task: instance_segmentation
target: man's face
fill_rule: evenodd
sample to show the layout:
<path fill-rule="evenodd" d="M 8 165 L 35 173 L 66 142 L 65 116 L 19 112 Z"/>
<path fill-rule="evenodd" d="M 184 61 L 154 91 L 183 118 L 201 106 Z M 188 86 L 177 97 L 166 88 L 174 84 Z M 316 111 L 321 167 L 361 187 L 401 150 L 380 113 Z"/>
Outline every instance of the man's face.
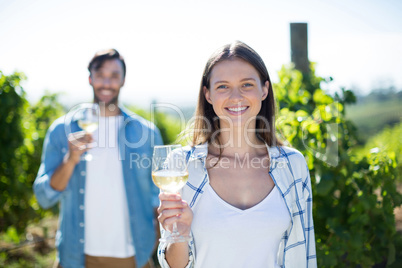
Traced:
<path fill-rule="evenodd" d="M 104 62 L 98 70 L 92 69 L 91 74 L 89 78 L 89 84 L 93 87 L 94 93 L 94 102 L 97 103 L 103 102 L 106 105 L 113 104 L 117 105 L 120 88 L 124 85 L 125 79 L 123 72 L 123 67 L 121 61 L 117 59 L 112 59 Z"/>

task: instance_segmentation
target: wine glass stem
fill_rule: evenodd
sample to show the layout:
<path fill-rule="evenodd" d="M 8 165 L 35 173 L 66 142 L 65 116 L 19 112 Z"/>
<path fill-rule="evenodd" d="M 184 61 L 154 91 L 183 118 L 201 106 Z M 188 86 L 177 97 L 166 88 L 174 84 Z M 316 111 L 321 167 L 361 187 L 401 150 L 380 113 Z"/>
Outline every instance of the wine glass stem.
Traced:
<path fill-rule="evenodd" d="M 173 225 L 172 235 L 175 236 L 180 236 L 180 232 L 179 234 L 177 227 L 177 222 L 174 222 Z"/>
<path fill-rule="evenodd" d="M 92 155 L 92 154 L 87 151 L 85 151 L 82 155 L 82 159 L 85 161 L 92 161 L 93 156 Z M 86 134 L 91 134 L 91 132 L 85 131 Z M 90 148 L 90 146 L 88 143 L 87 148 Z"/>

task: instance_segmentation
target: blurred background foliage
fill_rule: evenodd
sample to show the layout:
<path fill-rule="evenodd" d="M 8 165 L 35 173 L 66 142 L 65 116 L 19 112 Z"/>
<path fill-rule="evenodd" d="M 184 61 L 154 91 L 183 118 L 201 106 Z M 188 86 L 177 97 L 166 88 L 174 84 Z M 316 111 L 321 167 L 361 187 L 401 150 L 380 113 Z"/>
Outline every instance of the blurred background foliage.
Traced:
<path fill-rule="evenodd" d="M 402 129 L 400 105 L 394 101 L 402 94 L 391 90 L 392 99 L 379 90 L 369 95 L 362 101 L 350 90 L 341 89 L 340 93 L 331 96 L 325 92 L 326 85 L 333 80 L 316 77 L 313 63 L 309 74 L 302 74 L 291 66 L 284 66 L 279 72 L 279 82 L 274 85 L 278 108 L 276 124 L 280 138 L 305 154 L 313 184 L 314 213 L 318 267 L 402 267 L 402 235 L 396 231 L 394 209 L 402 204 L 402 196 L 396 187 L 401 184 L 401 163 L 397 161 L 402 157 L 401 133 Z M 7 76 L 0 72 L 0 184 L 0 204 L 2 208 L 0 215 L 0 267 L 48 267 L 44 257 L 54 258 L 54 253 L 44 251 L 28 258 L 10 251 L 11 247 L 35 240 L 28 231 L 34 223 L 42 227 L 42 234 L 45 238 L 48 226 L 42 222 L 57 215 L 57 207 L 46 211 L 41 209 L 33 196 L 32 187 L 39 166 L 43 141 L 50 123 L 69 110 L 60 103 L 60 95 L 47 93 L 35 104 L 29 103 L 19 83 L 26 78 L 22 73 L 15 73 Z M 166 144 L 177 142 L 178 134 L 184 130 L 183 122 L 174 112 L 161 108 L 146 110 L 128 105 L 129 109 L 155 123 L 160 130 Z M 185 109 L 184 116 L 187 124 L 194 107 Z M 382 105 L 374 101 L 382 93 Z"/>
<path fill-rule="evenodd" d="M 0 72 L 0 149 L 0 200 L 2 209 L 0 213 L 0 233 L 7 232 L 11 234 L 19 234 L 24 232 L 28 222 L 33 221 L 37 221 L 47 213 L 40 209 L 32 193 L 32 185 L 39 167 L 43 141 L 48 127 L 58 117 L 62 115 L 63 111 L 63 107 L 57 100 L 57 95 L 53 94 L 48 94 L 42 97 L 36 104 L 30 105 L 26 98 L 26 94 L 19 84 L 25 77 L 23 73 L 17 73 L 7 76 Z M 12 235 L 13 241 L 18 242 L 20 237 Z"/>
<path fill-rule="evenodd" d="M 401 235 L 397 233 L 395 225 L 394 208 L 402 205 L 402 195 L 397 190 L 397 184 L 401 182 L 397 161 L 400 154 L 400 134 L 398 137 L 397 129 L 386 129 L 366 145 L 363 149 L 359 149 L 359 133 L 354 123 L 345 116 L 347 107 L 357 101 L 352 91 L 344 90 L 332 97 L 322 89 L 332 79 L 323 79 L 315 75 L 314 64 L 311 64 L 311 73 L 303 74 L 289 66 L 284 66 L 279 73 L 280 81 L 274 86 L 279 107 L 277 127 L 283 139 L 305 155 L 310 171 L 313 183 L 313 210 L 316 236 L 317 256 L 319 267 L 384 267 L 402 267 L 402 242 Z"/>
<path fill-rule="evenodd" d="M 402 113 L 402 109 L 401 105 L 402 101 L 402 91 L 397 91 L 393 86 L 380 89 L 374 89 L 372 92 L 365 96 L 357 96 L 357 103 L 349 105 L 348 104 L 346 116 L 356 125 L 359 130 L 359 144 L 362 145 L 366 144 L 369 139 L 380 132 L 383 128 L 387 127 L 394 126 L 401 122 Z"/>

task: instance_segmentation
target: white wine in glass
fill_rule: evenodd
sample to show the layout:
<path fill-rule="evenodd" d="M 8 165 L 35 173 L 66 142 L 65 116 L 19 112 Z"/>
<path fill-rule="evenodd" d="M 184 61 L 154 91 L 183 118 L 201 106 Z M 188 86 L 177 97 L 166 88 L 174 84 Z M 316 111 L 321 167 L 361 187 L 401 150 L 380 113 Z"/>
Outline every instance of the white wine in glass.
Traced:
<path fill-rule="evenodd" d="M 98 122 L 90 122 L 82 120 L 79 120 L 78 123 L 79 127 L 85 131 L 85 132 L 89 133 L 93 133 L 98 127 Z"/>
<path fill-rule="evenodd" d="M 84 103 L 76 107 L 76 108 L 73 115 L 73 120 L 76 120 L 78 122 L 78 126 L 82 129 L 87 133 L 92 134 L 98 127 L 100 108 L 99 110 L 99 105 L 95 103 Z M 82 156 L 81 158 L 82 160 L 91 161 L 93 157 L 89 152 L 85 152 Z M 87 147 L 87 148 L 91 148 L 91 147 L 90 143 Z"/>
<path fill-rule="evenodd" d="M 181 145 L 167 145 L 165 146 L 155 146 L 152 163 L 152 177 L 154 184 L 164 192 L 177 193 L 187 182 L 189 175 L 187 168 L 185 155 L 183 153 Z M 190 236 L 182 236 L 177 229 L 177 223 L 173 222 L 173 229 L 170 235 L 160 239 L 161 242 L 170 243 L 185 242 L 190 240 Z"/>
<path fill-rule="evenodd" d="M 167 170 L 160 170 L 152 173 L 152 178 L 155 185 L 163 191 L 167 192 L 174 193 L 178 192 L 186 183 L 188 179 L 188 173 L 187 171 L 183 172 L 179 172 Z"/>

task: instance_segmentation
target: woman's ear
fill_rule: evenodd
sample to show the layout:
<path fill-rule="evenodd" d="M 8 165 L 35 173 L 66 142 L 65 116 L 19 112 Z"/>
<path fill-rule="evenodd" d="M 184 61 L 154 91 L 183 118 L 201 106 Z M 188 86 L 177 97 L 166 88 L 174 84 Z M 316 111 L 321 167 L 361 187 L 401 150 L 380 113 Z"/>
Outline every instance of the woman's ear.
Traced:
<path fill-rule="evenodd" d="M 205 98 L 206 99 L 208 103 L 212 104 L 212 102 L 210 98 L 210 91 L 205 87 L 207 86 L 203 86 L 203 91 Z"/>
<path fill-rule="evenodd" d="M 262 88 L 262 100 L 265 100 L 268 95 L 269 89 L 268 91 L 269 87 L 269 81 L 266 81 L 263 87 Z"/>

